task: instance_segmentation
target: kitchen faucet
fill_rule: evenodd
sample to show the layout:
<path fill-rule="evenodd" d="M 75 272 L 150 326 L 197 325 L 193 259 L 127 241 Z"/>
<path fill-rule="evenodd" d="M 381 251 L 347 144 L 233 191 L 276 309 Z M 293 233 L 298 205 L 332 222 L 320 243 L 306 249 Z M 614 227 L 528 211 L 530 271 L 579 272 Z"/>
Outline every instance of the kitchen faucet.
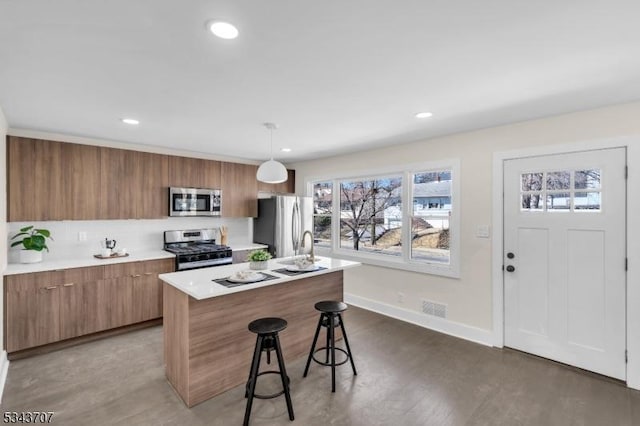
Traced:
<path fill-rule="evenodd" d="M 311 240 L 311 247 L 310 254 L 307 259 L 313 262 L 315 261 L 314 250 L 314 237 L 312 232 L 308 230 L 304 231 L 304 232 L 302 236 L 301 243 L 301 247 L 304 248 L 305 246 L 305 238 L 307 234 L 310 236 Z"/>

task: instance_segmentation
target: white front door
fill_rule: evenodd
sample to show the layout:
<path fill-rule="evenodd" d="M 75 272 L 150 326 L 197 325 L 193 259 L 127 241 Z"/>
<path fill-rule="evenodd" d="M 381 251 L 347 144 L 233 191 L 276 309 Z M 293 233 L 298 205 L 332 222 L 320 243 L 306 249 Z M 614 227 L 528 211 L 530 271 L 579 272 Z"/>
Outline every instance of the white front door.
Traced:
<path fill-rule="evenodd" d="M 618 148 L 509 160 L 504 162 L 504 255 L 505 345 L 520 350 L 623 380 L 626 376 L 625 343 L 626 321 L 625 305 L 626 301 L 626 149 Z"/>

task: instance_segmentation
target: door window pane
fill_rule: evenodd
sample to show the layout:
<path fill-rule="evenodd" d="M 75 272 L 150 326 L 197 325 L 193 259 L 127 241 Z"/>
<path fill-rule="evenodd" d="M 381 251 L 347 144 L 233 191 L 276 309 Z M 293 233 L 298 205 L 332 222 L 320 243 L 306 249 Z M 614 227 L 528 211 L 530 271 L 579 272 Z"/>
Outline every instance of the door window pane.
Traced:
<path fill-rule="evenodd" d="M 600 189 L 600 169 L 591 169 L 589 170 L 581 170 L 575 172 L 575 189 Z"/>
<path fill-rule="evenodd" d="M 546 182 L 547 185 L 546 190 L 555 190 L 570 189 L 570 179 L 571 173 L 568 171 L 561 171 L 559 172 L 548 172 Z"/>
<path fill-rule="evenodd" d="M 547 211 L 569 211 L 571 207 L 571 194 L 567 192 L 568 193 L 557 193 L 547 193 L 546 201 L 546 207 Z"/>
<path fill-rule="evenodd" d="M 588 211 L 600 211 L 601 207 L 601 192 L 576 192 L 574 200 L 575 210 Z"/>
<path fill-rule="evenodd" d="M 543 182 L 543 173 L 527 173 L 521 175 L 521 183 L 522 191 L 538 191 L 542 190 Z"/>
<path fill-rule="evenodd" d="M 521 194 L 521 211 L 543 211 L 542 193 L 530 193 L 528 194 Z"/>

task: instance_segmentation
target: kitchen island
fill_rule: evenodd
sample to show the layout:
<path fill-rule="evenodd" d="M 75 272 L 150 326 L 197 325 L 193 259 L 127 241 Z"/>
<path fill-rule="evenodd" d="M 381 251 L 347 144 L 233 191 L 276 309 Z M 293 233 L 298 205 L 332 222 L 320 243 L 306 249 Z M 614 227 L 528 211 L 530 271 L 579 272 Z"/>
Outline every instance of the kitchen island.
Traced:
<path fill-rule="evenodd" d="M 158 276 L 163 282 L 163 301 L 164 357 L 166 377 L 187 406 L 191 407 L 210 398 L 246 382 L 255 342 L 255 335 L 248 331 L 247 326 L 254 319 L 273 316 L 285 319 L 289 325 L 280 335 L 285 360 L 290 361 L 308 354 L 318 320 L 318 314 L 313 307 L 315 303 L 322 300 L 343 300 L 343 269 L 360 265 L 360 263 L 323 257 L 316 263 L 320 270 L 289 275 L 277 271 L 286 268 L 288 259 L 273 259 L 268 262 L 267 269 L 261 272 L 268 274 L 268 280 L 231 287 L 227 287 L 214 281 L 232 276 L 237 272 L 249 269 L 249 263 L 244 263 L 164 274 Z"/>

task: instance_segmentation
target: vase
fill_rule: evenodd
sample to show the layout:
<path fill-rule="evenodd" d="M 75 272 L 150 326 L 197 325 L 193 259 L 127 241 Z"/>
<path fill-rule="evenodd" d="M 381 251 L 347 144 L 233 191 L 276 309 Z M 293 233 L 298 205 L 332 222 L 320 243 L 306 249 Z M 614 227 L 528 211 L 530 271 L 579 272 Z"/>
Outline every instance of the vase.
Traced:
<path fill-rule="evenodd" d="M 43 255 L 42 251 L 30 250 L 23 250 L 25 249 L 19 251 L 19 257 L 20 263 L 37 263 L 43 261 Z"/>
<path fill-rule="evenodd" d="M 267 267 L 268 261 L 251 261 L 249 265 L 250 269 L 255 270 L 262 270 L 267 269 Z"/>

